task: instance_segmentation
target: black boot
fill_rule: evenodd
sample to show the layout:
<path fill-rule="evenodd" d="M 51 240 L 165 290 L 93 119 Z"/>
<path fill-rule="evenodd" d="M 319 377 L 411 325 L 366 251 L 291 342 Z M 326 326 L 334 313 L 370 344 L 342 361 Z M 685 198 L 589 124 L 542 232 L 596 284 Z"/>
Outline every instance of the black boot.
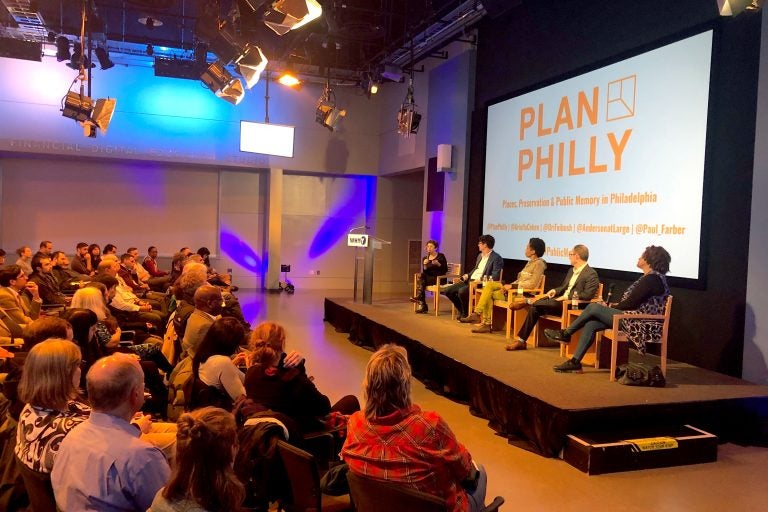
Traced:
<path fill-rule="evenodd" d="M 425 301 L 420 301 L 417 307 L 415 312 L 418 314 L 427 314 L 428 312 L 428 307 Z"/>
<path fill-rule="evenodd" d="M 414 297 L 410 297 L 410 301 L 419 304 L 425 303 L 425 298 L 424 283 L 423 278 L 420 273 L 416 281 L 416 288 Z"/>

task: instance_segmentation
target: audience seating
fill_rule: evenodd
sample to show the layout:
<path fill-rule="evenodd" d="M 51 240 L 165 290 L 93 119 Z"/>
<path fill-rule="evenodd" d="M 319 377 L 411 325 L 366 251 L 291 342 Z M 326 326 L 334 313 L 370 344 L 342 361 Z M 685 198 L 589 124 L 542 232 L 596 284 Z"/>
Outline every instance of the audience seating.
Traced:
<path fill-rule="evenodd" d="M 37 472 L 32 470 L 17 460 L 16 462 L 23 480 L 30 502 L 31 512 L 57 512 L 57 508 L 49 474 Z"/>
<path fill-rule="evenodd" d="M 322 494 L 320 488 L 320 477 L 318 467 L 313 455 L 305 451 L 295 447 L 283 441 L 278 441 L 277 446 L 291 486 L 292 502 L 289 508 L 290 512 L 303 512 L 338 511 L 349 510 L 350 506 L 348 497 L 334 497 L 328 496 L 328 502 L 324 508 L 322 504 Z"/>
<path fill-rule="evenodd" d="M 390 512 L 395 511 L 446 512 L 446 504 L 443 498 L 424 493 L 402 484 L 376 480 L 348 472 L 347 476 L 350 488 L 352 501 L 359 512 Z M 496 497 L 493 502 L 484 508 L 485 512 L 496 512 L 504 502 L 504 498 Z"/>
<path fill-rule="evenodd" d="M 667 372 L 667 360 L 668 338 L 669 326 L 673 296 L 669 295 L 665 303 L 664 314 L 659 315 L 643 314 L 622 314 L 614 315 L 612 328 L 601 332 L 596 336 L 611 340 L 611 352 L 610 381 L 615 381 L 615 375 L 617 363 L 618 344 L 621 342 L 629 342 L 626 333 L 620 330 L 620 322 L 625 319 L 634 319 L 655 320 L 663 324 L 661 338 L 653 343 L 659 343 L 661 348 L 660 356 L 662 372 L 666 378 Z"/>

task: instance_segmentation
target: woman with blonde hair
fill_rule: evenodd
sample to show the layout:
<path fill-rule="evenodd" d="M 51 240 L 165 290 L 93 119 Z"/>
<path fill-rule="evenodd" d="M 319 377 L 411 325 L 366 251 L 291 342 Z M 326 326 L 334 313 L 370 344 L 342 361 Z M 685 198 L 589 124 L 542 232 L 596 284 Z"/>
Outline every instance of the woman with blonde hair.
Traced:
<path fill-rule="evenodd" d="M 19 387 L 19 398 L 26 403 L 19 419 L 17 433 L 16 456 L 22 464 L 31 470 L 40 473 L 50 473 L 61 441 L 69 431 L 88 417 L 90 410 L 88 406 L 78 399 L 79 395 L 78 389 L 81 375 L 81 353 L 79 347 L 70 341 L 59 339 L 50 339 L 34 346 L 27 355 Z"/>
<path fill-rule="evenodd" d="M 168 482 L 157 494 L 148 512 L 221 512 L 240 511 L 245 492 L 243 484 L 237 479 L 233 469 L 233 462 L 238 449 L 238 441 L 235 418 L 231 413 L 217 407 L 205 407 L 182 415 L 177 422 L 176 462 Z"/>
<path fill-rule="evenodd" d="M 364 383 L 365 409 L 350 416 L 347 426 L 347 436 L 341 454 L 352 473 L 373 479 L 401 483 L 431 495 L 443 497 L 449 512 L 483 511 L 487 478 L 482 466 L 476 467 L 465 447 L 459 443 L 445 421 L 435 412 L 423 411 L 411 402 L 411 370 L 405 349 L 393 344 L 386 344 L 372 355 L 367 365 Z"/>

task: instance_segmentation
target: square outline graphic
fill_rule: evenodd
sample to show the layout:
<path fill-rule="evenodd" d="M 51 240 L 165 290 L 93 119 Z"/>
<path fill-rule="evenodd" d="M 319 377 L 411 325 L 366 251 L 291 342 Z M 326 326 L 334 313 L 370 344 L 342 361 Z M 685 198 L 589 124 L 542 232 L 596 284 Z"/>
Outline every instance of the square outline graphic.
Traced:
<path fill-rule="evenodd" d="M 634 74 L 629 76 L 612 81 L 608 83 L 606 102 L 606 122 L 633 117 L 635 113 L 637 82 L 637 75 Z M 608 116 L 611 103 L 621 103 L 628 114 L 612 117 Z M 619 84 L 619 93 L 618 97 L 612 99 L 610 91 L 613 84 Z M 631 91 L 625 93 L 625 83 L 632 81 Z M 624 97 L 629 96 L 631 93 L 631 97 Z"/>

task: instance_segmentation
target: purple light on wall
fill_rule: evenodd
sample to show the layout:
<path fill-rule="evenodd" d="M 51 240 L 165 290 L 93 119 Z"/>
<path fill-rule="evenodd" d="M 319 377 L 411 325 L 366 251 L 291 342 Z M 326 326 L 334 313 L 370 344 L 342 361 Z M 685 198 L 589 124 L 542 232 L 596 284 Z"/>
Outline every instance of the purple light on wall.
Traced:
<path fill-rule="evenodd" d="M 439 212 L 432 212 L 429 216 L 429 238 L 438 241 L 438 243 L 442 244 L 443 226 L 443 212 L 441 211 Z M 422 241 L 425 243 L 427 241 Z"/>
<path fill-rule="evenodd" d="M 262 258 L 246 243 L 232 232 L 222 229 L 220 237 L 220 245 L 222 252 L 243 268 L 260 275 L 262 274 Z"/>
<path fill-rule="evenodd" d="M 316 233 L 310 245 L 308 252 L 309 258 L 316 258 L 324 254 L 332 247 L 341 242 L 351 228 L 355 227 L 363 219 L 368 222 L 372 213 L 372 207 L 375 196 L 375 177 L 357 177 L 355 178 L 344 178 L 349 180 L 350 184 L 347 197 L 341 200 L 336 208 L 331 211 Z"/>

